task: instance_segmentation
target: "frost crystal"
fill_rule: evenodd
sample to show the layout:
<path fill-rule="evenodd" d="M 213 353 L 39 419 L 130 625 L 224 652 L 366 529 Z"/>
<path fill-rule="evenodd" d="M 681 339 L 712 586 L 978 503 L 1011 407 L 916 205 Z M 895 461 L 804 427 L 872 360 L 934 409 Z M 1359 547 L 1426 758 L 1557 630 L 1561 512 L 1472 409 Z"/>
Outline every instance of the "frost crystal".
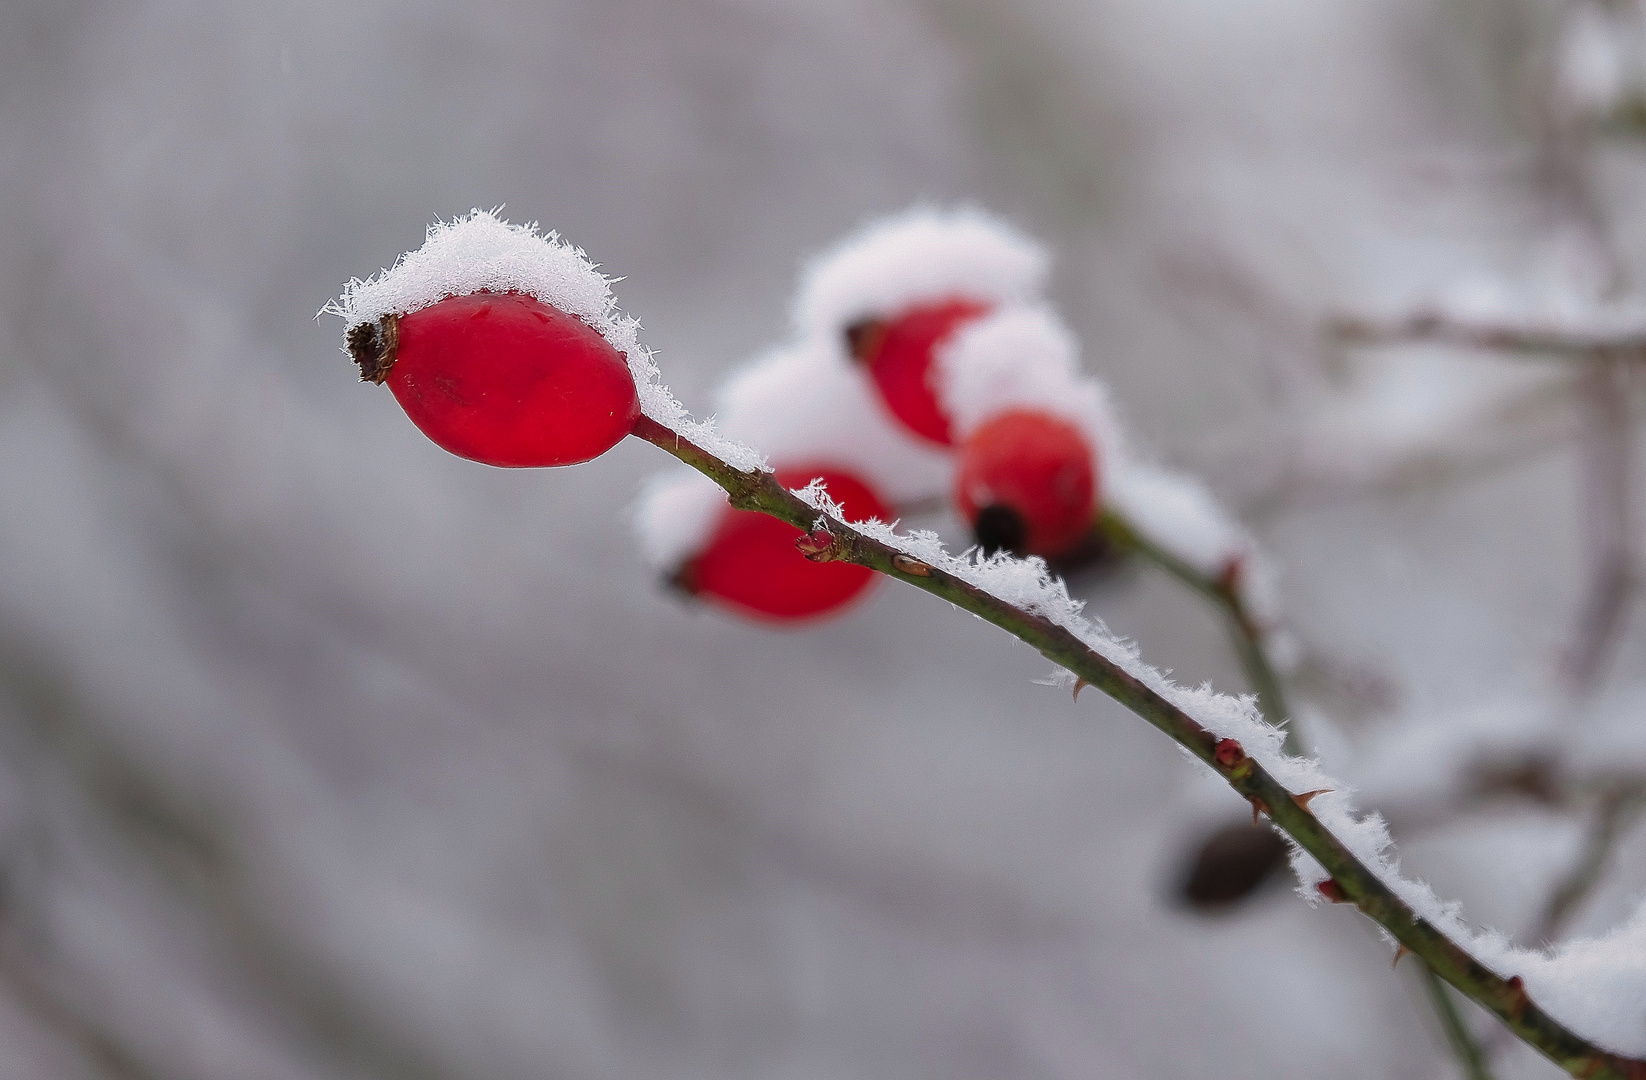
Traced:
<path fill-rule="evenodd" d="M 394 265 L 365 280 L 353 279 L 345 286 L 341 297 L 327 304 L 322 312 L 343 317 L 346 332 L 390 314 L 402 315 L 431 306 L 448 297 L 479 292 L 514 292 L 528 295 L 584 321 L 624 355 L 634 377 L 643 413 L 669 429 L 688 437 L 736 467 L 746 470 L 766 468 L 763 458 L 753 450 L 719 434 L 712 426 L 693 421 L 659 378 L 659 372 L 649 350 L 638 341 L 639 323 L 619 311 L 608 280 L 582 250 L 562 241 L 556 233 L 540 234 L 535 223 L 516 225 L 502 220 L 495 211 L 474 210 L 467 216 L 429 226 L 423 247 L 401 255 Z"/>
<path fill-rule="evenodd" d="M 870 315 L 887 316 L 917 303 L 961 297 L 996 303 L 1030 301 L 1041 289 L 1049 258 L 1040 246 L 997 219 L 971 207 L 945 209 L 921 206 L 872 223 L 817 256 L 805 269 L 793 315 L 801 334 L 818 334 L 835 339 L 848 324 Z"/>

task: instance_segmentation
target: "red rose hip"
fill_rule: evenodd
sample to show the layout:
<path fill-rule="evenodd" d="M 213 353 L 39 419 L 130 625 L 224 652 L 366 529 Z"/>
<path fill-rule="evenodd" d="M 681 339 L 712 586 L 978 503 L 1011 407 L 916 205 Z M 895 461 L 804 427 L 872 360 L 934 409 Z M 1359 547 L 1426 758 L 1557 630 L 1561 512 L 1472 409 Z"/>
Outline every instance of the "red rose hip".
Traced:
<path fill-rule="evenodd" d="M 889 319 L 869 318 L 854 323 L 845 331 L 849 353 L 867 369 L 889 411 L 910 430 L 926 440 L 946 447 L 954 443 L 951 422 L 938 401 L 932 370 L 936 352 L 962 325 L 987 313 L 989 306 L 972 300 L 956 299 L 912 307 Z"/>
<path fill-rule="evenodd" d="M 537 467 L 575 464 L 599 456 L 629 433 L 639 413 L 637 390 L 625 357 L 586 322 L 525 294 L 485 292 L 450 297 L 428 307 L 354 328 L 347 341 L 366 381 L 387 383 L 413 423 L 436 444 L 460 456 L 497 467 Z"/>
<path fill-rule="evenodd" d="M 1020 556 L 1033 554 L 1053 559 L 1072 550 L 1090 531 L 1098 499 L 1093 447 L 1075 425 L 1049 414 L 1024 409 L 1004 412 L 982 424 L 966 438 L 959 450 L 954 499 L 986 554 L 1003 549 Z"/>
<path fill-rule="evenodd" d="M 762 513 L 725 508 L 704 548 L 675 574 L 674 582 L 687 592 L 744 615 L 771 622 L 794 622 L 837 613 L 867 592 L 876 576 L 867 568 L 848 562 L 811 562 L 794 546 L 803 531 Z M 822 478 L 831 496 L 839 502 L 849 522 L 892 516 L 875 492 L 854 476 L 830 468 L 789 468 L 776 471 L 777 481 L 790 489 L 802 487 L 815 478 Z"/>

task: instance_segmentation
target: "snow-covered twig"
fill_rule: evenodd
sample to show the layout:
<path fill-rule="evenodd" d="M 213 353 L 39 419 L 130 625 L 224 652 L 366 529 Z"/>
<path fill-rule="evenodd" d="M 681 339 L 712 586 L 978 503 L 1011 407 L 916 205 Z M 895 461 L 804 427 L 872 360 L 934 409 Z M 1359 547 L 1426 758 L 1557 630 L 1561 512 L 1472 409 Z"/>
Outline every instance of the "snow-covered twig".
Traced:
<path fill-rule="evenodd" d="M 1609 317 L 1596 316 L 1578 323 L 1544 319 L 1519 319 L 1506 315 L 1487 319 L 1425 307 L 1406 314 L 1382 318 L 1364 315 L 1337 315 L 1326 322 L 1329 335 L 1347 343 L 1385 345 L 1432 343 L 1515 354 L 1529 354 L 1589 360 L 1599 355 L 1646 352 L 1646 312 L 1633 311 Z"/>
<path fill-rule="evenodd" d="M 1044 579 L 1044 566 L 1008 560 L 980 563 L 946 556 L 932 537 L 903 538 L 877 522 L 852 527 L 830 512 L 826 492 L 808 490 L 811 501 L 783 488 L 770 473 L 754 468 L 738 468 L 652 417 L 641 415 L 633 434 L 662 448 L 722 486 L 734 507 L 766 514 L 803 530 L 802 550 L 815 560 L 852 562 L 939 596 L 1014 635 L 1086 683 L 1113 697 L 1219 773 L 1234 790 L 1263 812 L 1328 873 L 1320 891 L 1331 899 L 1353 903 L 1445 981 L 1500 1018 L 1510 1030 L 1573 1075 L 1593 1080 L 1643 1080 L 1646 1062 L 1607 1051 L 1571 1030 L 1531 1000 L 1521 976 L 1505 977 L 1488 969 L 1432 920 L 1423 915 L 1316 817 L 1309 804 L 1317 792 L 1292 792 L 1234 738 L 1216 734 L 1184 707 L 1197 695 L 1172 686 L 1121 648 L 1098 649 L 1100 632 L 1054 600 L 1043 587 L 1022 586 L 1022 607 L 975 582 L 996 578 L 1016 582 L 1020 570 L 1030 572 L 1036 586 Z M 1303 763 L 1279 754 L 1276 745 L 1262 746 L 1264 731 L 1250 730 L 1251 746 L 1273 766 L 1290 770 Z"/>
<path fill-rule="evenodd" d="M 1250 609 L 1245 592 L 1238 586 L 1234 571 L 1215 577 L 1203 573 L 1188 562 L 1140 533 L 1124 516 L 1109 509 L 1101 517 L 1098 526 L 1104 537 L 1122 551 L 1134 553 L 1217 606 L 1227 618 L 1234 644 L 1252 691 L 1257 695 L 1259 710 L 1272 725 L 1286 733 L 1285 750 L 1294 755 L 1302 754 L 1296 723 L 1287 703 L 1283 684 L 1270 655 L 1269 631 Z"/>

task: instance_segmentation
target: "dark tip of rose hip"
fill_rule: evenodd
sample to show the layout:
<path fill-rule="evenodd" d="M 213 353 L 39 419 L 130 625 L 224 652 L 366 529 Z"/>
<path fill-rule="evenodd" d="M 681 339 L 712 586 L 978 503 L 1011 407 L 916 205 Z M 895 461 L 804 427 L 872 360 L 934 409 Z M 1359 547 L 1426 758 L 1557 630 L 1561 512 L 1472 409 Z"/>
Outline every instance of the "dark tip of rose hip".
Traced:
<path fill-rule="evenodd" d="M 684 598 L 694 599 L 700 594 L 696 559 L 688 559 L 675 570 L 665 576 L 664 582 L 669 589 Z"/>
<path fill-rule="evenodd" d="M 386 379 L 395 362 L 398 343 L 398 317 L 392 314 L 384 316 L 374 323 L 364 323 L 350 328 L 346 336 L 347 349 L 360 370 L 362 381 L 381 385 Z"/>
<path fill-rule="evenodd" d="M 883 320 L 871 316 L 856 321 L 847 326 L 844 332 L 848 353 L 857 363 L 867 363 L 885 333 L 886 325 Z"/>
<path fill-rule="evenodd" d="M 1188 907 L 1205 914 L 1220 913 L 1249 898 L 1274 877 L 1287 860 L 1287 844 L 1271 827 L 1242 822 L 1223 827 L 1207 837 L 1193 857 L 1177 889 L 1178 899 Z"/>
<path fill-rule="evenodd" d="M 974 526 L 974 535 L 985 556 L 989 556 L 1003 550 L 1015 555 L 1022 555 L 1027 532 L 1024 518 L 1012 507 L 995 503 L 980 510 Z"/>

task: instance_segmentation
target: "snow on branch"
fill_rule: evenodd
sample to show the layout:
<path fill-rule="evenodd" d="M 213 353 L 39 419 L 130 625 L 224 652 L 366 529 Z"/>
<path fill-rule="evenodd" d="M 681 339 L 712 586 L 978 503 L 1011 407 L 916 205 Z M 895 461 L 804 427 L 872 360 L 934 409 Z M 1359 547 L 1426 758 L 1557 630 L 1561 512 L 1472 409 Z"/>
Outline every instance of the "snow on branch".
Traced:
<path fill-rule="evenodd" d="M 498 217 L 498 212 L 475 209 L 466 216 L 429 225 L 422 248 L 403 254 L 392 266 L 366 279 L 351 279 L 340 298 L 328 303 L 320 312 L 344 318 L 346 338 L 358 328 L 427 308 L 449 297 L 482 292 L 526 294 L 584 321 L 624 355 L 633 374 L 644 415 L 713 451 L 719 457 L 743 470 L 767 468 L 764 458 L 749 447 L 720 434 L 713 425 L 696 422 L 660 380 L 660 372 L 649 349 L 639 342 L 639 322 L 620 312 L 608 279 L 581 249 L 562 241 L 557 233 L 540 234 L 536 223 L 511 224 Z"/>
<path fill-rule="evenodd" d="M 804 550 L 816 561 L 851 561 L 940 596 L 1015 635 L 1058 664 L 1075 685 L 1093 685 L 1153 724 L 1210 767 L 1284 831 L 1295 846 L 1294 863 L 1306 898 L 1350 901 L 1445 980 L 1496 1015 L 1515 1033 L 1576 1076 L 1621 1080 L 1646 1076 L 1646 1064 L 1620 1055 L 1646 1053 L 1646 910 L 1603 939 L 1570 942 L 1551 952 L 1519 951 L 1495 933 L 1478 933 L 1464 922 L 1456 904 L 1441 901 L 1427 884 L 1403 877 L 1383 819 L 1354 811 L 1349 792 L 1315 762 L 1285 754 L 1282 733 L 1261 718 L 1252 700 L 1177 685 L 1141 659 L 1138 650 L 1083 614 L 1081 604 L 1038 558 L 950 554 L 930 531 L 905 534 L 879 520 L 848 526 L 820 483 L 791 493 L 768 475 L 743 471 L 677 434 L 642 419 L 634 434 L 667 450 L 726 489 L 733 506 L 774 516 L 806 531 Z"/>

